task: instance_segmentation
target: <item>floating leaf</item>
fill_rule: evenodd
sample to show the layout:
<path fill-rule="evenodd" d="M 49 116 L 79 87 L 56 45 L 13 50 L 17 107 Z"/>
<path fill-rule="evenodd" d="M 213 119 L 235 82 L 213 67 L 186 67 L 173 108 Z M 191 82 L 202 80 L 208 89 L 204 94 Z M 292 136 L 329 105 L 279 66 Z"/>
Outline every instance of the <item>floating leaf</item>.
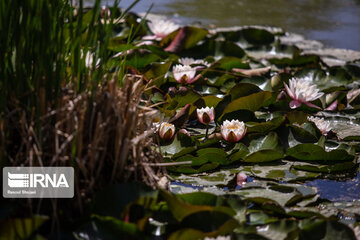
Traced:
<path fill-rule="evenodd" d="M 239 58 L 235 57 L 224 57 L 214 63 L 212 67 L 213 68 L 218 68 L 230 71 L 234 68 L 248 69 L 250 64 L 245 62 Z"/>
<path fill-rule="evenodd" d="M 195 46 L 200 41 L 209 33 L 206 29 L 189 26 L 187 26 L 180 29 L 175 31 L 168 35 L 161 41 L 160 46 L 166 46 L 170 44 L 176 44 L 172 43 L 176 38 L 179 33 L 183 34 L 182 38 L 180 43 L 176 43 L 177 44 L 181 44 L 181 50 L 184 49 L 188 49 Z"/>
<path fill-rule="evenodd" d="M 338 150 L 326 151 L 321 147 L 320 146 L 309 143 L 305 143 L 303 144 L 299 144 L 293 147 L 288 149 L 286 153 L 289 156 L 299 160 L 308 161 L 320 161 L 325 163 L 329 162 L 342 161 L 352 161 L 354 158 L 354 156 L 350 155 L 347 151 L 343 150 Z"/>
<path fill-rule="evenodd" d="M 233 100 L 243 97 L 251 95 L 251 94 L 261 92 L 261 89 L 257 86 L 254 84 L 250 83 L 246 83 L 240 82 L 242 83 L 239 83 L 234 87 L 230 90 L 229 94 L 231 95 L 231 99 Z"/>
<path fill-rule="evenodd" d="M 227 113 L 233 112 L 239 110 L 243 110 L 256 111 L 261 107 L 269 100 L 270 100 L 272 96 L 272 92 L 263 91 L 262 92 L 254 93 L 248 96 L 242 97 L 239 98 L 230 102 L 224 110 L 223 115 Z"/>
<path fill-rule="evenodd" d="M 264 133 L 264 134 L 276 129 L 277 128 L 284 123 L 285 119 L 285 117 L 283 116 L 281 117 L 277 117 L 269 121 L 265 122 L 258 123 L 256 122 L 248 122 L 246 123 L 247 129 L 247 133 L 257 132 L 260 133 Z"/>
<path fill-rule="evenodd" d="M 182 55 L 190 57 L 199 58 L 205 58 L 208 56 L 221 57 L 228 56 L 241 58 L 246 55 L 245 54 L 244 50 L 240 47 L 234 43 L 229 41 L 219 41 L 217 40 L 210 39 L 206 40 L 201 44 L 192 48 L 182 52 Z"/>

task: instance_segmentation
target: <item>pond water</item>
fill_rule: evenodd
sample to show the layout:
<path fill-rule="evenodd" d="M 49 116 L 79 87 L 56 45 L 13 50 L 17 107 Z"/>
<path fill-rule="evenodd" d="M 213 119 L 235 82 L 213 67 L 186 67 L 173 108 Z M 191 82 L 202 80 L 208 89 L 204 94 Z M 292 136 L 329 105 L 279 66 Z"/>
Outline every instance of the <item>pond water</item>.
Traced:
<path fill-rule="evenodd" d="M 277 0 L 181 0 L 141 0 L 133 10 L 136 12 L 144 12 L 154 3 L 151 13 L 161 14 L 180 21 L 184 24 L 200 23 L 207 27 L 211 24 L 221 27 L 227 27 L 239 25 L 265 25 L 281 27 L 287 31 L 301 34 L 310 39 L 319 40 L 327 46 L 357 50 L 360 50 L 360 0 L 354 0 Z M 120 7 L 128 7 L 134 0 L 121 0 Z M 104 0 L 104 4 L 111 4 L 112 0 Z"/>

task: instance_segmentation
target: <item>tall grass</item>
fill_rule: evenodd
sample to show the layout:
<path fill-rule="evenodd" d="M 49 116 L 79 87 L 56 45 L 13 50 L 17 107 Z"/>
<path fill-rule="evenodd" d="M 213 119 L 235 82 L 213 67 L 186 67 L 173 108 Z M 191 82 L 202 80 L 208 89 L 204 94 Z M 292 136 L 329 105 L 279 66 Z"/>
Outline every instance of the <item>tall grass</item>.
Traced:
<path fill-rule="evenodd" d="M 76 10 L 67 0 L 10 0 L 0 2 L 0 27 L 1 31 L 0 38 L 0 77 L 1 81 L 0 88 L 0 103 L 1 123 L 3 135 L 12 134 L 5 127 L 7 122 L 12 119 L 16 121 L 22 119 L 27 122 L 32 122 L 35 133 L 40 134 L 42 123 L 41 118 L 51 109 L 57 109 L 61 89 L 78 93 L 89 90 L 93 92 L 104 79 L 104 75 L 109 70 L 104 68 L 106 64 L 95 65 L 98 61 L 105 63 L 110 54 L 107 48 L 109 40 L 113 35 L 113 23 L 114 15 L 102 14 L 106 21 L 102 21 L 100 1 L 96 1 L 94 6 L 90 11 L 84 12 L 82 0 Z M 11 136 L 2 136 L 2 146 L 12 144 L 13 151 L 19 151 L 20 146 L 13 142 L 3 142 L 9 139 L 15 139 Z M 0 154 L 2 162 L 11 155 L 4 147 Z M 40 136 L 39 142 L 40 148 L 46 148 L 42 141 Z M 92 62 L 92 67 L 88 63 L 90 58 Z"/>
<path fill-rule="evenodd" d="M 0 80 L 0 139 L 1 143 L 0 166 L 71 166 L 75 167 L 76 204 L 70 203 L 68 207 L 78 213 L 83 212 L 84 203 L 100 188 L 105 184 L 129 179 L 142 181 L 154 185 L 158 179 L 158 173 L 163 173 L 162 169 L 148 167 L 162 158 L 152 149 L 151 126 L 151 116 L 155 111 L 146 107 L 147 102 L 142 99 L 143 92 L 146 87 L 141 76 L 126 75 L 125 63 L 126 54 L 119 66 L 109 65 L 112 53 L 108 48 L 109 42 L 114 35 L 115 22 L 120 23 L 128 11 L 118 11 L 116 2 L 109 15 L 107 10 L 103 11 L 98 0 L 88 12 L 84 10 L 82 0 L 76 9 L 69 2 L 60 0 L 9 0 L 0 2 Z M 130 34 L 124 41 L 128 43 L 135 37 Z"/>

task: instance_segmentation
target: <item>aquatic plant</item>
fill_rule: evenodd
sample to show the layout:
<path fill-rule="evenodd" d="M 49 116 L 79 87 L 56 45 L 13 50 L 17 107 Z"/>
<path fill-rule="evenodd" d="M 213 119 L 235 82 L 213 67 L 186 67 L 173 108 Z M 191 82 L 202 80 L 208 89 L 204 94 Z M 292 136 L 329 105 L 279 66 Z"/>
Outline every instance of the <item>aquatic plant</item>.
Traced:
<path fill-rule="evenodd" d="M 197 116 L 199 121 L 204 124 L 207 125 L 212 122 L 214 121 L 215 115 L 214 109 L 213 107 L 209 108 L 210 107 L 204 107 L 206 108 L 201 108 L 196 110 L 197 112 Z"/>
<path fill-rule="evenodd" d="M 303 103 L 309 106 L 310 107 L 319 108 L 319 107 L 311 103 L 310 102 L 315 100 L 321 97 L 324 93 L 320 92 L 316 85 L 311 83 L 309 79 L 293 78 L 289 80 L 289 87 L 285 82 L 284 85 L 287 93 L 292 100 L 290 103 L 290 108 L 294 109 L 295 108 L 299 107 Z"/>
<path fill-rule="evenodd" d="M 191 66 L 187 65 L 175 65 L 173 68 L 173 74 L 176 81 L 180 83 L 186 84 L 190 84 L 196 81 L 197 81 L 200 76 L 201 75 L 196 76 L 196 68 L 192 68 Z"/>
<path fill-rule="evenodd" d="M 221 126 L 221 134 L 224 139 L 229 142 L 234 143 L 239 141 L 245 136 L 247 129 L 244 123 L 244 122 L 237 120 L 230 120 L 232 121 L 225 120 Z"/>
<path fill-rule="evenodd" d="M 146 39 L 152 39 L 160 40 L 165 37 L 172 32 L 178 29 L 180 26 L 169 20 L 165 20 L 161 19 L 162 20 L 153 20 L 148 23 L 148 25 L 151 31 L 151 32 L 155 35 L 146 37 Z"/>
<path fill-rule="evenodd" d="M 322 132 L 322 134 L 326 136 L 331 129 L 330 121 L 328 121 L 323 118 L 316 117 L 310 116 L 307 119 L 312 122 L 315 123 L 316 127 Z"/>
<path fill-rule="evenodd" d="M 159 131 L 158 130 L 160 138 L 166 141 L 168 141 L 172 139 L 175 133 L 175 126 L 173 124 L 165 122 L 164 122 L 160 124 Z"/>

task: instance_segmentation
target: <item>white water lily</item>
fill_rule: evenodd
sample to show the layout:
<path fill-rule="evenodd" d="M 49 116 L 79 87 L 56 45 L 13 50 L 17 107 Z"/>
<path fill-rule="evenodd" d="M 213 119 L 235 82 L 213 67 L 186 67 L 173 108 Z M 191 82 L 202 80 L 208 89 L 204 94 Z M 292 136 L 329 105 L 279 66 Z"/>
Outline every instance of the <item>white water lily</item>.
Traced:
<path fill-rule="evenodd" d="M 331 130 L 330 123 L 330 122 L 322 118 L 321 118 L 310 116 L 309 118 L 308 116 L 308 121 L 309 121 L 313 122 L 316 126 L 322 133 L 322 134 L 326 136 L 329 131 Z"/>
<path fill-rule="evenodd" d="M 285 89 L 289 97 L 293 99 L 290 103 L 290 108 L 294 109 L 298 107 L 303 103 L 311 107 L 318 108 L 320 107 L 316 106 L 316 105 L 309 103 L 321 97 L 324 93 L 320 92 L 316 85 L 311 83 L 310 79 L 305 79 L 293 78 L 289 80 L 289 87 L 288 85 L 284 83 Z"/>
<path fill-rule="evenodd" d="M 169 122 L 164 122 L 160 124 L 159 131 L 159 135 L 161 139 L 166 140 L 171 140 L 173 137 L 175 133 L 175 128 L 174 124 L 168 123 Z"/>
<path fill-rule="evenodd" d="M 199 65 L 203 65 L 207 67 L 211 66 L 210 65 L 209 63 L 201 59 L 198 59 L 196 60 L 192 58 L 184 57 L 186 58 L 181 58 L 177 61 L 183 65 L 196 65 L 194 64 Z M 202 68 L 202 66 L 197 66 L 194 68 Z"/>
<path fill-rule="evenodd" d="M 81 49 L 81 58 L 85 58 L 85 65 L 88 68 L 92 68 L 93 66 L 93 62 L 95 55 L 95 53 L 91 53 L 90 51 L 87 51 L 85 57 L 84 57 L 83 51 Z M 95 66 L 98 66 L 100 62 L 100 59 L 96 59 L 96 63 Z"/>
<path fill-rule="evenodd" d="M 234 143 L 239 141 L 245 136 L 247 129 L 245 126 L 244 122 L 237 120 L 230 120 L 232 121 L 225 120 L 222 125 L 221 128 L 221 134 L 222 136 L 226 141 Z"/>
<path fill-rule="evenodd" d="M 178 29 L 180 26 L 169 20 L 154 20 L 150 22 L 149 23 L 148 25 L 152 33 L 156 36 L 157 40 L 160 40 L 172 32 Z"/>
<path fill-rule="evenodd" d="M 231 237 L 229 236 L 218 236 L 215 238 L 209 237 L 205 237 L 204 240 L 231 240 Z"/>
<path fill-rule="evenodd" d="M 189 84 L 194 82 L 199 78 L 195 77 L 196 73 L 196 69 L 191 67 L 192 66 L 184 65 L 175 65 L 173 68 L 173 75 L 176 81 L 180 83 L 185 83 Z"/>
<path fill-rule="evenodd" d="M 197 109 L 197 116 L 199 121 L 204 124 L 207 125 L 211 122 L 214 121 L 215 115 L 214 109 L 212 106 L 211 108 L 207 107 L 205 108 Z"/>

